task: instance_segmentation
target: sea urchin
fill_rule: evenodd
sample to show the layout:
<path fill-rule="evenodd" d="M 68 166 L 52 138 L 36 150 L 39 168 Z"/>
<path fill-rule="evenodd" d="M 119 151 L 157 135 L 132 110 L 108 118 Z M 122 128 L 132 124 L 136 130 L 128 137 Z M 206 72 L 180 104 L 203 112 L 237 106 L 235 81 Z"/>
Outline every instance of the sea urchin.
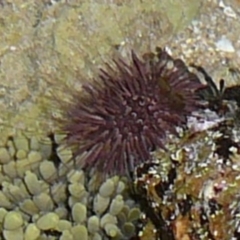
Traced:
<path fill-rule="evenodd" d="M 186 116 L 191 114 L 198 106 L 198 100 L 194 91 L 202 85 L 197 76 L 190 72 L 182 61 L 178 59 L 175 60 L 170 57 L 166 51 L 158 49 L 157 53 L 145 55 L 141 61 L 133 51 L 129 63 L 121 58 L 114 59 L 112 64 L 106 64 L 105 69 L 101 69 L 98 77 L 91 82 L 83 85 L 81 92 L 74 96 L 75 102 L 69 105 L 65 112 L 65 120 L 63 125 L 63 129 L 66 134 L 66 141 L 67 145 L 74 146 L 74 156 L 76 160 L 76 165 L 88 170 L 94 168 L 106 174 L 127 174 L 132 171 L 134 167 L 150 158 L 150 152 L 159 147 L 164 147 L 164 141 L 168 133 L 176 133 L 176 126 L 180 126 L 186 123 Z"/>

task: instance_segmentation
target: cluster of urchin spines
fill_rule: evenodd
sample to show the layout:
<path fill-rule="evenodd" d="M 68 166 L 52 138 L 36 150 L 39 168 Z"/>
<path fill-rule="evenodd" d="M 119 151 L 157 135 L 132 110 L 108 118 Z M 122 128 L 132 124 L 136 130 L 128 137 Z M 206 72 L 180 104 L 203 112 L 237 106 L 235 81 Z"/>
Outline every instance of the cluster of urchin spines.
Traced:
<path fill-rule="evenodd" d="M 117 58 L 113 59 L 112 63 L 106 64 L 105 68 L 100 69 L 100 73 L 93 81 L 82 86 L 82 91 L 76 99 L 67 106 L 64 116 L 65 121 L 62 125 L 62 129 L 66 134 L 66 144 L 74 147 L 74 156 L 76 160 L 76 167 L 82 168 L 88 170 L 94 168 L 107 174 L 127 174 L 133 171 L 136 166 L 145 161 L 150 159 L 152 151 L 159 147 L 164 149 L 166 134 L 171 133 L 176 134 L 176 127 L 185 125 L 187 117 L 199 107 L 199 100 L 195 92 L 202 86 L 197 76 L 190 72 L 184 63 L 179 59 L 174 59 L 164 50 L 158 48 L 157 53 L 151 54 L 151 57 L 139 58 L 133 50 L 129 62 L 122 58 Z"/>

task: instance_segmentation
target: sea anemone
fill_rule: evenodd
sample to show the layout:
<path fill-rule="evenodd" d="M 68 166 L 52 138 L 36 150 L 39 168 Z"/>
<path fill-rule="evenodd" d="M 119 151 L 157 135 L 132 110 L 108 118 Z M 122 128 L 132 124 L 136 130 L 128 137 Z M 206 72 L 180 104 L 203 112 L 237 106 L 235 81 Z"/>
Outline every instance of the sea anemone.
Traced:
<path fill-rule="evenodd" d="M 137 165 L 149 159 L 151 151 L 157 148 L 164 148 L 166 137 L 168 133 L 177 134 L 176 127 L 185 125 L 186 121 L 186 117 L 198 108 L 199 102 L 195 92 L 201 85 L 200 81 L 195 74 L 189 72 L 184 62 L 179 59 L 174 60 L 165 50 L 158 49 L 156 53 L 147 54 L 141 59 L 132 50 L 131 57 L 128 62 L 122 58 L 115 58 L 112 63 L 108 63 L 105 68 L 100 69 L 99 75 L 90 82 L 83 85 L 81 91 L 74 94 L 73 100 L 64 111 L 64 120 L 62 125 L 62 129 L 66 134 L 66 145 L 73 147 L 74 156 L 76 167 L 80 167 L 86 170 L 95 169 L 106 174 L 128 174 L 132 172 Z"/>

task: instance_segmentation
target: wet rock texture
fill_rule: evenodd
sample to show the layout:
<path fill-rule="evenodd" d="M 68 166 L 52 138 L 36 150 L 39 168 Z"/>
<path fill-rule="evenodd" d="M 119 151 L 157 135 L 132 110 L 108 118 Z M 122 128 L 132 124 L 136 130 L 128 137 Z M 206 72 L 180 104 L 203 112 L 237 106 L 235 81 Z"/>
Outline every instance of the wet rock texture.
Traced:
<path fill-rule="evenodd" d="M 14 240 L 81 239 L 129 239 L 135 234 L 136 222 L 140 214 L 139 208 L 129 195 L 128 180 L 114 176 L 99 183 L 97 174 L 87 175 L 82 171 L 71 170 L 71 151 L 60 144 L 61 135 L 40 136 L 38 129 L 43 122 L 48 124 L 50 119 L 41 116 L 43 110 L 50 106 L 45 101 L 45 93 L 53 86 L 55 91 L 60 82 L 68 81 L 76 88 L 76 72 L 80 71 L 85 75 L 93 75 L 92 67 L 96 68 L 110 52 L 121 52 L 125 57 L 131 48 L 141 52 L 156 46 L 167 46 L 170 52 L 188 62 L 193 62 L 206 67 L 219 79 L 223 77 L 232 84 L 239 81 L 240 46 L 239 37 L 239 1 L 158 1 L 99 1 L 56 1 L 4 1 L 0 2 L 0 61 L 1 65 L 0 106 L 1 113 L 0 120 L 6 120 L 8 126 L 25 127 L 23 131 L 14 129 L 12 134 L 1 134 L 0 145 L 0 239 Z M 207 130 L 199 134 L 185 133 L 183 139 L 171 139 L 169 145 L 169 153 L 157 152 L 152 163 L 144 167 L 140 166 L 135 180 L 136 188 L 145 197 L 141 225 L 137 239 L 145 240 L 166 239 L 184 240 L 197 239 L 239 239 L 239 150 L 238 145 L 239 127 L 234 125 L 232 135 L 235 144 L 229 146 L 229 156 L 224 158 L 218 148 L 223 133 L 219 130 Z M 35 127 L 33 133 L 26 130 L 30 125 Z M 1 131 L 6 125 L 4 121 Z"/>
<path fill-rule="evenodd" d="M 232 123 L 224 121 L 211 129 L 198 132 L 190 132 L 182 134 L 181 139 L 176 139 L 172 138 L 169 142 L 168 148 L 169 152 L 161 151 L 157 151 L 154 155 L 152 161 L 141 165 L 136 170 L 136 176 L 135 185 L 141 196 L 147 196 L 142 198 L 142 203 L 146 210 L 142 217 L 144 224 L 142 229 L 139 233 L 141 239 L 160 239 L 185 240 L 203 239 L 204 240 L 239 239 L 240 233 L 239 228 L 240 224 L 239 211 L 239 194 L 240 184 L 239 180 L 240 168 L 240 130 L 238 124 L 234 126 Z"/>

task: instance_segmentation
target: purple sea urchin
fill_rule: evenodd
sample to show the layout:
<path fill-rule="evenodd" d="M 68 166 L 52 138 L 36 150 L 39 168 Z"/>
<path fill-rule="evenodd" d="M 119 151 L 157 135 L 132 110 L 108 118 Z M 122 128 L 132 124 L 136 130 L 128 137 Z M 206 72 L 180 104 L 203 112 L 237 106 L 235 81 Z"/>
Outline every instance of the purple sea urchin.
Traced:
<path fill-rule="evenodd" d="M 106 68 L 100 70 L 99 76 L 90 83 L 83 85 L 81 92 L 74 96 L 75 100 L 66 110 L 65 115 L 65 121 L 63 125 L 63 129 L 66 134 L 66 141 L 67 145 L 74 146 L 74 154 L 77 166 L 87 169 L 96 168 L 100 171 L 111 174 L 124 174 L 132 171 L 135 166 L 149 159 L 151 151 L 158 147 L 164 147 L 164 139 L 168 133 L 176 133 L 175 127 L 186 123 L 186 116 L 191 114 L 198 106 L 198 100 L 194 92 L 201 86 L 200 82 L 194 74 L 189 72 L 184 63 L 180 59 L 173 60 L 166 51 L 159 49 L 156 54 L 149 54 L 145 55 L 144 60 L 140 60 L 134 52 L 132 52 L 129 64 L 121 58 L 113 60 L 113 64 L 106 64 Z"/>

